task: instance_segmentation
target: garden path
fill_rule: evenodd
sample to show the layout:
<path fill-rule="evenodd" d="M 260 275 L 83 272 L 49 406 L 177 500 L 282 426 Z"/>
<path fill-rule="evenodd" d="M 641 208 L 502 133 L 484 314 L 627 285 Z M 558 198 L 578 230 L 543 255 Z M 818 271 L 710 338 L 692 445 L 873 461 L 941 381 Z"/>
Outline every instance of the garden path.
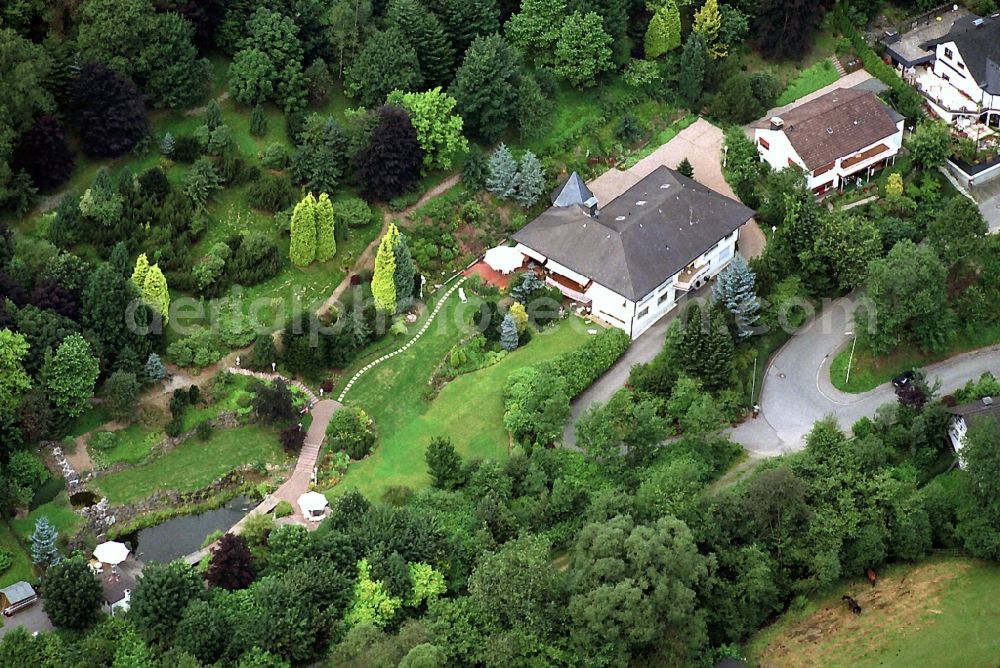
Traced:
<path fill-rule="evenodd" d="M 460 277 L 458 281 L 443 295 L 434 307 L 427 319 L 415 335 L 401 347 L 374 360 L 356 372 L 346 385 L 337 400 L 343 402 L 347 393 L 361 376 L 372 368 L 393 357 L 406 351 L 419 340 L 429 327 L 445 302 L 465 281 L 467 277 L 460 275 L 455 275 Z"/>
<path fill-rule="evenodd" d="M 350 277 L 374 262 L 374 257 L 382 237 L 386 234 L 389 223 L 404 219 L 407 215 L 423 206 L 432 199 L 446 192 L 459 183 L 461 175 L 457 173 L 450 176 L 423 194 L 416 203 L 401 211 L 384 216 L 382 228 L 379 234 L 358 257 L 345 277 L 333 291 L 330 296 L 315 312 L 319 315 L 326 313 L 340 298 L 350 285 Z"/>

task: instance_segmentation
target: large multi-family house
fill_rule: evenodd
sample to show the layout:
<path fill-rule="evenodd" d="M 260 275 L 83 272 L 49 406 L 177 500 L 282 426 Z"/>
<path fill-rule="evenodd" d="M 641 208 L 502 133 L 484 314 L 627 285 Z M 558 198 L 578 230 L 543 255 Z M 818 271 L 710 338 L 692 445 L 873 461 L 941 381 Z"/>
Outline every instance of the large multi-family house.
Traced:
<path fill-rule="evenodd" d="M 948 433 L 952 446 L 959 458 L 960 464 L 964 463 L 961 451 L 964 445 L 965 436 L 968 430 L 970 422 L 976 419 L 994 419 L 1000 422 L 1000 401 L 996 401 L 991 397 L 985 397 L 980 400 L 947 408 L 948 413 L 952 414 L 952 419 Z"/>
<path fill-rule="evenodd" d="M 869 179 L 874 172 L 893 162 L 902 144 L 904 118 L 867 90 L 843 89 L 830 92 L 780 114 L 753 124 L 754 138 L 761 158 L 777 171 L 793 165 L 805 171 L 809 188 L 818 195 L 834 189 L 840 189 L 854 181 Z"/>
<path fill-rule="evenodd" d="M 940 22 L 951 26 L 944 34 L 931 33 L 933 26 L 915 31 L 915 36 L 904 35 L 888 45 L 887 52 L 909 81 L 914 83 L 934 112 L 949 122 L 961 125 L 977 122 L 995 126 L 1000 125 L 1000 13 L 984 18 L 968 15 L 956 15 Z M 911 44 L 923 34 L 931 37 L 917 44 Z"/>
<path fill-rule="evenodd" d="M 575 172 L 552 196 L 553 205 L 512 237 L 528 263 L 542 268 L 547 283 L 559 289 L 565 296 L 590 308 L 592 315 L 629 333 L 635 339 L 680 302 L 690 290 L 697 289 L 724 268 L 734 258 L 739 229 L 752 218 L 754 212 L 739 202 L 718 193 L 662 165 L 603 207 Z"/>

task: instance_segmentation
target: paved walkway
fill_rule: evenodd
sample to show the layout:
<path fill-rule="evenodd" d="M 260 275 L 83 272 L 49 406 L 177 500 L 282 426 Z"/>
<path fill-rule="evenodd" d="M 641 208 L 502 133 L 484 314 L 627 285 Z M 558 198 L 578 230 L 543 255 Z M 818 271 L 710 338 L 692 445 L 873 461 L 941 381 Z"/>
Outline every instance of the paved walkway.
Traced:
<path fill-rule="evenodd" d="M 852 300 L 848 297 L 833 301 L 816 317 L 800 329 L 774 356 L 765 373 L 760 400 L 761 418 L 747 420 L 730 431 L 730 436 L 752 453 L 764 456 L 774 456 L 803 449 L 807 435 L 815 422 L 829 415 L 836 417 L 842 429 L 849 429 L 860 417 L 873 416 L 880 405 L 895 400 L 894 390 L 889 382 L 862 394 L 846 394 L 834 388 L 829 380 L 829 365 L 838 352 L 850 343 L 856 326 L 851 317 Z M 929 381 L 940 380 L 942 393 L 951 392 L 988 371 L 1000 376 L 1000 345 L 958 355 L 925 368 Z"/>
<path fill-rule="evenodd" d="M 416 334 L 401 347 L 374 360 L 356 372 L 346 385 L 339 396 L 338 401 L 343 402 L 348 392 L 362 375 L 374 367 L 406 351 L 421 338 L 431 324 L 446 301 L 465 281 L 467 277 L 459 275 L 459 279 L 437 302 L 428 318 Z"/>
<path fill-rule="evenodd" d="M 329 399 L 320 399 L 301 383 L 287 379 L 279 374 L 253 371 L 241 368 L 229 367 L 228 372 L 268 380 L 280 378 L 290 385 L 301 388 L 310 397 L 310 408 L 313 419 L 309 427 L 293 473 L 276 491 L 268 495 L 252 510 L 226 532 L 238 534 L 249 517 L 259 514 L 270 513 L 280 501 L 286 501 L 293 507 L 293 514 L 285 521 L 310 526 L 315 525 L 306 521 L 297 502 L 299 497 L 308 490 L 329 422 L 335 412 L 343 406 L 340 402 Z M 215 547 L 215 543 L 188 555 L 183 559 L 190 564 L 196 564 Z"/>

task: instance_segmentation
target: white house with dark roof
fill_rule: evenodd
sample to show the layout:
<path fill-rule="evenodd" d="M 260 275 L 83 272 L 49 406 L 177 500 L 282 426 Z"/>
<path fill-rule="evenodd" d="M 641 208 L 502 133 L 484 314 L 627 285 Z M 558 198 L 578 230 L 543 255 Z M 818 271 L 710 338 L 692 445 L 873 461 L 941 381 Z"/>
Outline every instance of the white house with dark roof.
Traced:
<path fill-rule="evenodd" d="M 893 162 L 902 145 L 904 118 L 885 104 L 872 91 L 840 88 L 771 118 L 753 124 L 754 138 L 760 158 L 776 170 L 796 165 L 805 172 L 809 188 L 818 195 L 840 188 L 857 179 L 867 181 L 874 172 Z"/>
<path fill-rule="evenodd" d="M 545 269 L 545 282 L 558 288 L 566 297 L 589 306 L 593 315 L 637 337 L 678 304 L 687 291 L 698 288 L 724 268 L 734 256 L 740 227 L 751 219 L 754 212 L 739 202 L 724 196 L 662 165 L 602 208 L 576 173 L 552 195 L 553 206 L 512 236 L 520 252 Z"/>
<path fill-rule="evenodd" d="M 906 49 L 893 44 L 889 45 L 888 52 L 903 72 L 905 78 L 914 83 L 934 112 L 947 121 L 962 126 L 975 122 L 996 126 L 1000 125 L 1000 13 L 985 18 L 955 13 L 953 17 L 942 17 L 944 26 L 950 24 L 947 31 L 939 31 L 913 48 Z M 908 36 L 904 36 L 899 44 L 906 44 Z"/>
<path fill-rule="evenodd" d="M 985 397 L 980 400 L 947 408 L 947 410 L 952 416 L 948 434 L 952 446 L 959 458 L 959 463 L 964 464 L 961 452 L 964 444 L 964 439 L 971 421 L 982 418 L 989 419 L 994 419 L 1000 422 L 1000 400 L 992 397 Z"/>

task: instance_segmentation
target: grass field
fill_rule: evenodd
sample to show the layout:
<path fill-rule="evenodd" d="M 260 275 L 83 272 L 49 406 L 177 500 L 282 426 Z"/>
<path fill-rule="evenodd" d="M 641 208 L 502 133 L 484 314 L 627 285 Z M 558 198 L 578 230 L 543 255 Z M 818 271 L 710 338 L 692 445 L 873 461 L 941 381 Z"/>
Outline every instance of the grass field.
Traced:
<path fill-rule="evenodd" d="M 1000 656 L 1000 609 L 996 603 L 1000 598 L 1000 565 L 964 559 L 945 559 L 941 558 L 914 565 L 897 566 L 880 573 L 875 589 L 860 580 L 846 583 L 826 595 L 814 598 L 804 610 L 786 615 L 752 639 L 747 651 L 752 665 L 826 668 L 876 666 L 888 668 L 909 668 L 917 666 L 933 666 L 937 668 L 996 667 Z M 852 595 L 864 609 L 860 616 L 852 615 L 840 598 L 845 592 Z"/>
<path fill-rule="evenodd" d="M 831 61 L 824 58 L 803 71 L 792 80 L 788 84 L 777 100 L 776 105 L 783 106 L 836 81 L 839 76 Z"/>
<path fill-rule="evenodd" d="M 857 345 L 851 363 L 850 380 L 846 383 L 846 374 L 851 351 L 850 345 L 835 356 L 830 367 L 830 376 L 833 386 L 844 392 L 858 393 L 865 392 L 891 380 L 904 371 L 922 367 L 944 360 L 955 355 L 1000 343 L 1000 325 L 978 327 L 974 332 L 961 332 L 948 348 L 937 353 L 924 353 L 914 346 L 909 345 L 901 346 L 888 356 L 877 356 L 860 340 Z"/>
<path fill-rule="evenodd" d="M 112 504 L 128 502 L 161 490 L 191 491 L 206 487 L 216 479 L 243 464 L 284 462 L 285 457 L 278 443 L 276 435 L 255 425 L 216 431 L 208 441 L 190 438 L 178 447 L 147 463 L 124 471 L 97 478 L 93 484 Z"/>
<path fill-rule="evenodd" d="M 461 304 L 456 295 L 452 295 L 422 339 L 406 352 L 371 370 L 356 383 L 347 397 L 347 402 L 362 407 L 375 419 L 379 433 L 378 447 L 369 459 L 352 464 L 344 480 L 327 494 L 331 497 L 348 489 L 357 489 L 377 500 L 387 488 L 400 485 L 418 488 L 428 484 L 424 454 L 431 437 L 448 435 L 464 458 L 506 458 L 509 440 L 502 426 L 502 389 L 507 376 L 513 369 L 534 364 L 580 346 L 588 336 L 578 320 L 567 320 L 533 337 L 529 344 L 509 355 L 496 365 L 459 377 L 446 385 L 429 404 L 421 397 L 433 370 L 467 329 L 466 322 L 477 302 L 470 296 L 469 304 Z"/>
<path fill-rule="evenodd" d="M 29 554 L 26 549 L 18 540 L 13 529 L 7 523 L 0 523 L 0 547 L 10 553 L 12 560 L 11 567 L 0 574 L 0 587 L 5 587 L 11 584 L 22 580 L 31 582 L 35 581 Z"/>
<path fill-rule="evenodd" d="M 40 506 L 29 512 L 26 517 L 12 520 L 11 524 L 22 540 L 27 541 L 34 529 L 36 521 L 42 516 L 46 516 L 51 524 L 55 527 L 61 538 L 66 539 L 73 535 L 83 523 L 83 518 L 75 512 L 69 501 L 68 494 L 64 490 L 51 501 Z"/>

